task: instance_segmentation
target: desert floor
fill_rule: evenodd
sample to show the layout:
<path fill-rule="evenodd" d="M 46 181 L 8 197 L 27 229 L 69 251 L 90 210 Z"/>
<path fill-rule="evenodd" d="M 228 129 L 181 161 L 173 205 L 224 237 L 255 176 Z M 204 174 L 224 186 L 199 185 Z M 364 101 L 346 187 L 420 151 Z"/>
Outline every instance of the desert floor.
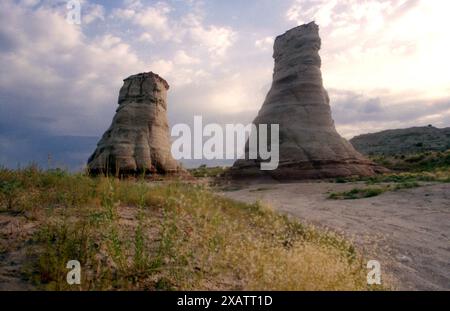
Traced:
<path fill-rule="evenodd" d="M 450 290 L 450 184 L 428 184 L 418 188 L 388 192 L 376 197 L 353 200 L 332 200 L 327 198 L 330 192 L 347 191 L 359 186 L 364 187 L 364 184 L 352 183 L 343 184 L 316 182 L 305 182 L 303 183 L 265 183 L 238 185 L 235 191 L 225 191 L 221 195 L 247 202 L 260 201 L 271 206 L 275 209 L 313 225 L 341 233 L 354 240 L 368 260 L 375 259 L 381 263 L 382 277 L 399 290 Z"/>

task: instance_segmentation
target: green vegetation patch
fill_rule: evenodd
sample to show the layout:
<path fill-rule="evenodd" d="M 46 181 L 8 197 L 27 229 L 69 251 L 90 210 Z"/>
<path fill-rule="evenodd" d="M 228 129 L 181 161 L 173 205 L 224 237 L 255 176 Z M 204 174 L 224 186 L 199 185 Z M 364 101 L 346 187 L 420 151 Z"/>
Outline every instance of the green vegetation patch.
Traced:
<path fill-rule="evenodd" d="M 370 157 L 373 161 L 382 165 L 392 170 L 397 171 L 420 172 L 446 171 L 448 172 L 450 168 L 450 150 L 445 151 L 441 152 L 436 151 L 436 152 L 431 151 L 414 154 L 407 155 L 385 156 L 376 156 Z"/>
<path fill-rule="evenodd" d="M 376 187 L 359 188 L 355 188 L 349 191 L 341 192 L 335 192 L 331 193 L 328 197 L 329 199 L 338 200 L 350 200 L 366 198 L 374 197 L 388 191 L 395 191 L 405 189 L 410 189 L 420 187 L 420 184 L 416 182 L 402 182 L 402 183 L 391 185 L 387 185 Z"/>
<path fill-rule="evenodd" d="M 446 183 L 450 182 L 450 150 L 443 152 L 426 152 L 418 154 L 393 156 L 377 156 L 370 158 L 374 161 L 392 170 L 391 173 L 377 175 L 369 177 L 358 177 L 336 178 L 335 183 L 348 183 L 362 181 L 366 182 L 369 185 L 373 185 L 381 183 L 404 183 L 427 182 L 441 182 Z"/>
<path fill-rule="evenodd" d="M 202 165 L 197 168 L 193 169 L 189 169 L 189 173 L 190 172 L 192 176 L 200 178 L 201 177 L 220 177 L 224 175 L 228 168 L 224 167 L 207 167 L 206 165 Z"/>
<path fill-rule="evenodd" d="M 339 200 L 351 200 L 356 199 L 367 198 L 377 196 L 384 192 L 384 189 L 378 188 L 355 188 L 351 190 L 343 192 L 334 192 L 330 194 L 328 198 L 330 199 Z"/>

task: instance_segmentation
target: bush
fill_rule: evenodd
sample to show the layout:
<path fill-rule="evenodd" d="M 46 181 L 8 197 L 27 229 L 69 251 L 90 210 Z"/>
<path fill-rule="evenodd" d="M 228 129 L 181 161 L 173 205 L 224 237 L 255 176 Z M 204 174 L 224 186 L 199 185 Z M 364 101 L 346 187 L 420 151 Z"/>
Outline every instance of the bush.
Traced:
<path fill-rule="evenodd" d="M 224 175 L 228 168 L 224 167 L 207 167 L 206 165 L 202 165 L 197 168 L 188 170 L 192 176 L 197 177 L 219 177 Z"/>
<path fill-rule="evenodd" d="M 20 195 L 23 190 L 22 185 L 22 183 L 18 180 L 0 180 L 0 199 L 1 205 L 5 205 L 8 210 L 12 210 L 17 201 L 20 199 Z"/>

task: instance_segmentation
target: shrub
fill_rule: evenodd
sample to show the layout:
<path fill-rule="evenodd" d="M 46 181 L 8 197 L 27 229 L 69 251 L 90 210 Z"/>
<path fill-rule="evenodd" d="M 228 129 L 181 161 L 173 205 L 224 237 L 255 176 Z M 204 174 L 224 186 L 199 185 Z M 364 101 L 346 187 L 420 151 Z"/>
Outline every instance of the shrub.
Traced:
<path fill-rule="evenodd" d="M 8 210 L 12 210 L 16 202 L 20 199 L 20 195 L 23 190 L 22 185 L 22 183 L 18 180 L 0 180 L 0 198 L 2 205 L 5 205 Z"/>
<path fill-rule="evenodd" d="M 384 192 L 385 190 L 381 188 L 367 188 L 363 189 L 359 188 L 355 188 L 351 190 L 344 192 L 339 192 L 331 193 L 328 198 L 331 199 L 337 200 L 342 199 L 346 200 L 347 199 L 352 199 L 350 200 L 356 199 L 367 198 L 377 196 Z"/>

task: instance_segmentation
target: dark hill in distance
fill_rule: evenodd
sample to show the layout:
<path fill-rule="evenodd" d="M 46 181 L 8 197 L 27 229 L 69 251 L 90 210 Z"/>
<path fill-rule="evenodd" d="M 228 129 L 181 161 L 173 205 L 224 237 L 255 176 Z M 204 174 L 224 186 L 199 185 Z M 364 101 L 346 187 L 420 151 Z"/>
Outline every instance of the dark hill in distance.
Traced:
<path fill-rule="evenodd" d="M 87 164 L 87 160 L 95 148 L 100 137 L 96 136 L 52 136 L 39 133 L 27 136 L 16 136 L 3 134 L 0 130 L 0 167 L 4 166 L 11 169 L 16 169 L 20 167 L 25 167 L 33 163 L 44 169 L 51 168 L 59 168 L 74 172 L 79 172 L 83 170 Z M 208 166 L 232 166 L 233 160 L 193 160 L 182 160 L 183 166 L 187 168 L 195 168 L 204 164 Z"/>
<path fill-rule="evenodd" d="M 2 151 L 0 155 L 0 166 L 4 166 L 13 169 L 27 166 L 33 163 L 44 169 L 51 168 L 59 168 L 74 172 L 82 171 L 86 164 L 86 160 L 95 146 L 99 138 L 88 136 L 54 136 L 35 134 L 37 135 L 22 137 L 4 136 L 0 134 L 0 148 Z"/>
<path fill-rule="evenodd" d="M 412 154 L 427 151 L 444 151 L 450 148 L 450 128 L 439 129 L 430 125 L 425 127 L 415 127 L 403 129 L 386 130 L 381 132 L 365 134 L 354 137 L 350 141 L 355 148 L 360 152 L 367 155 L 391 155 Z"/>

